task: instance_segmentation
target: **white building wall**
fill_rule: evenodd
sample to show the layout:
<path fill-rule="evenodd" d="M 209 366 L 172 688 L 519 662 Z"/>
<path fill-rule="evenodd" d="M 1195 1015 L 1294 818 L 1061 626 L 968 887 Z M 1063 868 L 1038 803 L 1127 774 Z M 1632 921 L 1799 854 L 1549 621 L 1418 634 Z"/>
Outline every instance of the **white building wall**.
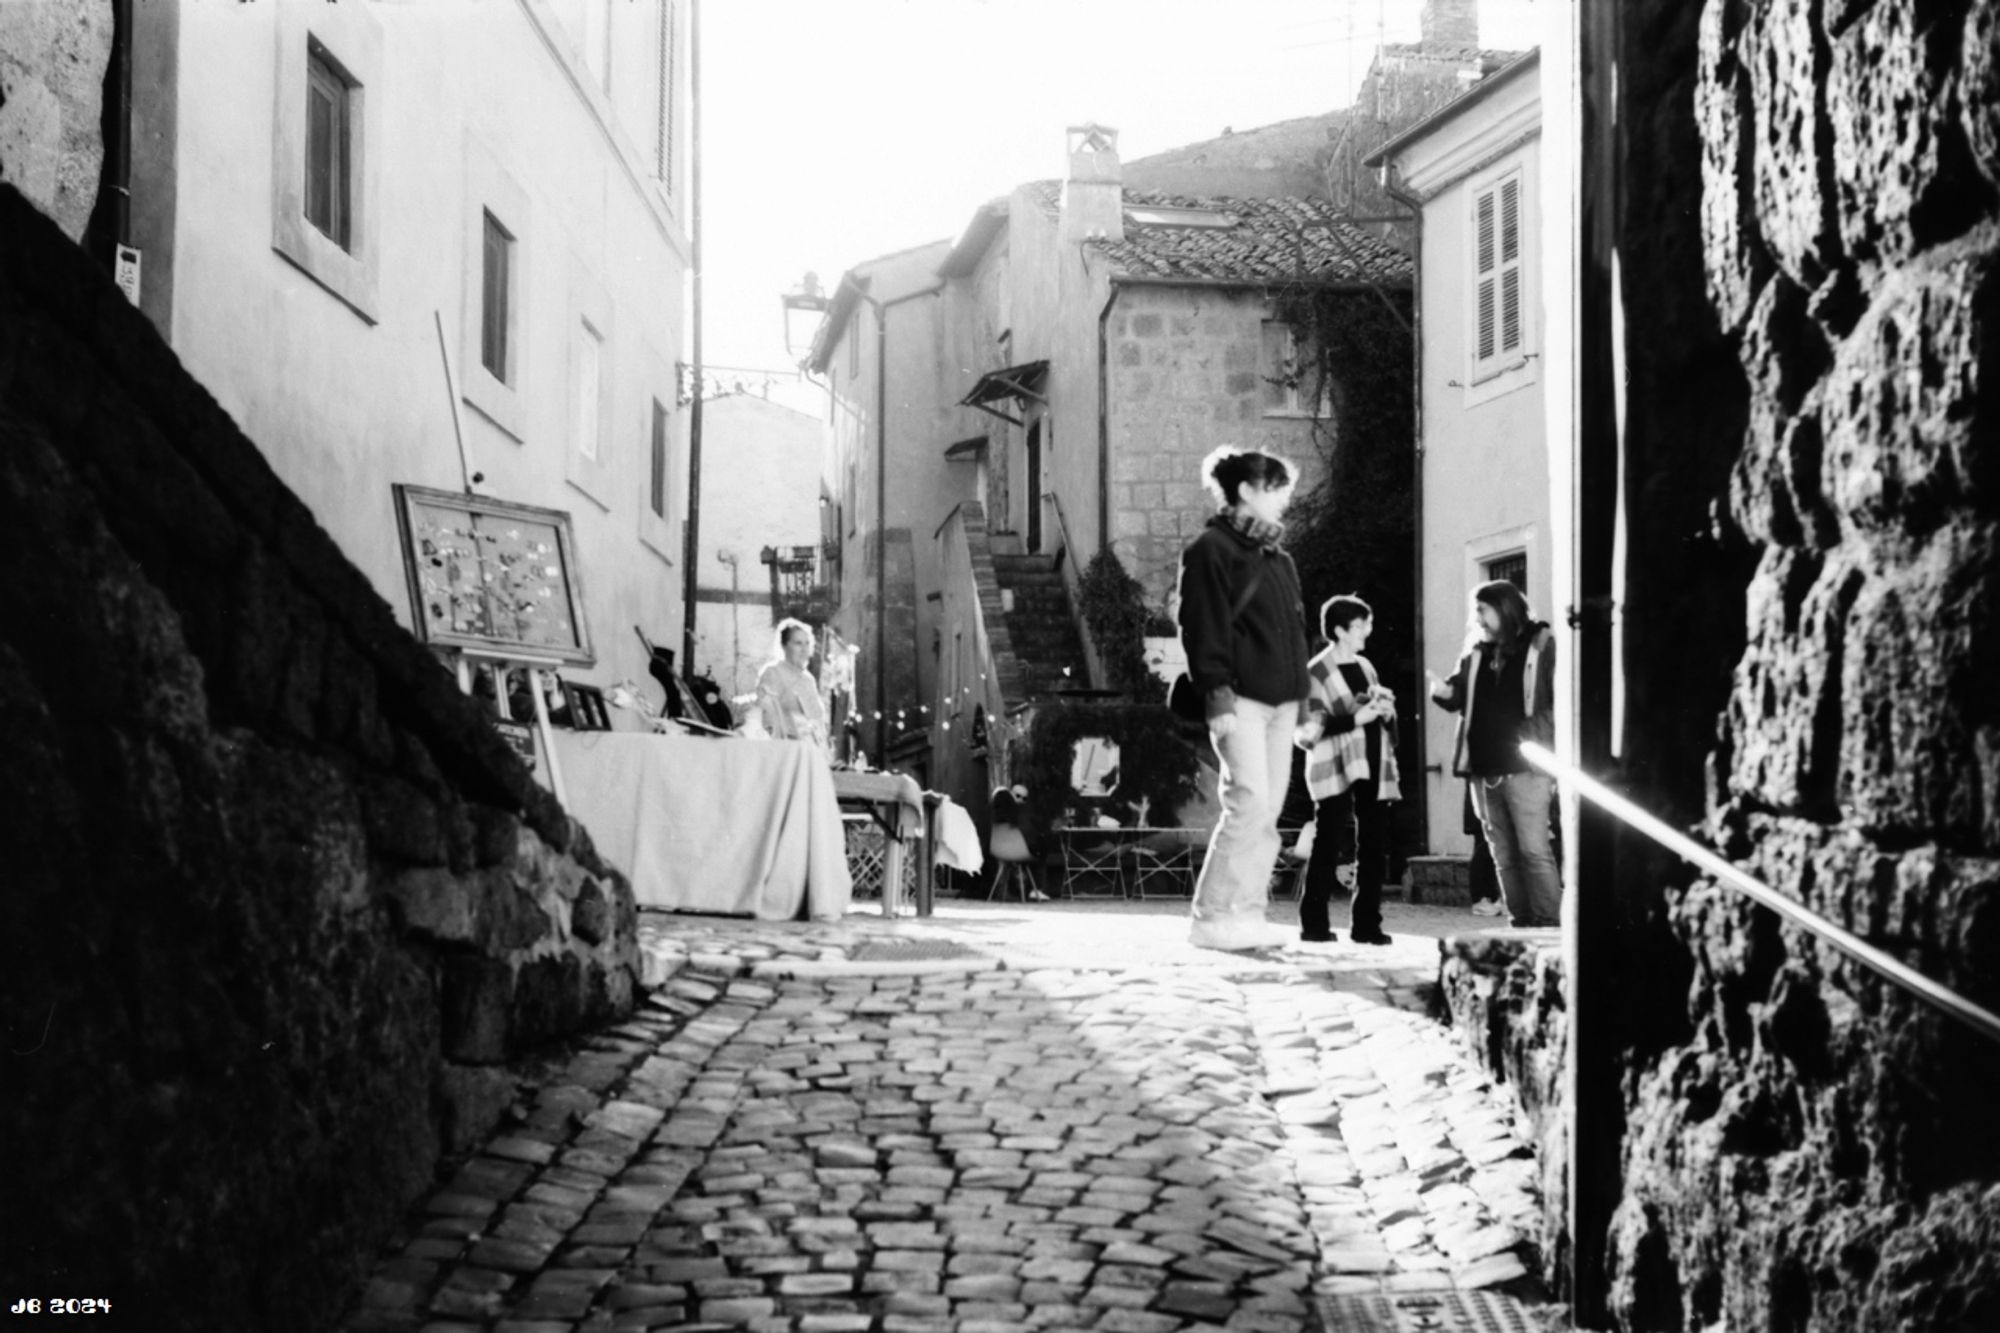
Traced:
<path fill-rule="evenodd" d="M 541 0 L 431 0 L 419 5 L 337 5 L 280 0 L 256 5 L 182 3 L 180 13 L 172 343 L 407 624 L 409 610 L 390 487 L 395 481 L 453 490 L 463 486 L 436 320 L 463 390 L 477 354 L 476 228 L 481 191 L 503 187 L 525 207 L 520 234 L 518 416 L 505 428 L 468 400 L 458 407 L 481 494 L 572 514 L 598 667 L 573 673 L 597 684 L 645 674 L 634 623 L 665 644 L 681 637 L 680 513 L 685 497 L 685 410 L 677 406 L 674 362 L 681 354 L 687 248 L 675 196 L 654 177 L 658 146 L 655 125 L 627 126 L 553 11 Z M 361 311 L 273 249 L 273 216 L 284 195 L 274 166 L 282 61 L 298 58 L 309 32 L 343 61 L 372 46 L 376 53 L 362 76 L 366 197 L 356 209 L 374 283 Z M 601 464 L 581 464 L 572 438 L 571 351 L 579 311 L 604 334 Z M 651 515 L 651 410 L 656 399 L 671 412 L 669 518 Z M 660 0 L 627 0 L 612 7 L 612 22 L 656 53 Z M 646 69 L 629 58 L 604 74 L 632 108 L 656 105 L 658 93 L 630 86 Z"/>
<path fill-rule="evenodd" d="M 711 675 L 731 698 L 754 691 L 757 673 L 773 656 L 775 622 L 770 601 L 770 569 L 758 559 L 764 547 L 818 546 L 821 537 L 820 466 L 828 429 L 824 419 L 760 397 L 736 394 L 704 403 L 704 461 L 698 561 L 699 587 L 695 668 Z M 721 557 L 726 552 L 735 556 L 734 568 Z M 815 624 L 815 635 L 824 640 L 824 626 Z"/>
<path fill-rule="evenodd" d="M 1467 638 L 1471 590 L 1485 580 L 1489 561 L 1517 552 L 1526 555 L 1529 600 L 1536 617 L 1558 624 L 1558 653 L 1568 650 L 1559 608 L 1553 608 L 1549 497 L 1539 274 L 1526 272 L 1523 352 L 1498 373 L 1479 380 L 1473 369 L 1473 207 L 1477 192 L 1513 171 L 1521 174 L 1525 255 L 1540 256 L 1540 154 L 1532 113 L 1537 104 L 1531 80 L 1518 94 L 1495 102 L 1406 151 L 1399 165 L 1405 178 L 1420 178 L 1441 159 L 1467 164 L 1442 179 L 1428 178 L 1422 229 L 1423 429 L 1422 616 L 1426 667 L 1448 675 Z M 1457 715 L 1425 707 L 1429 847 L 1434 853 L 1468 855 L 1473 841 L 1463 830 L 1463 781 L 1450 772 Z"/>

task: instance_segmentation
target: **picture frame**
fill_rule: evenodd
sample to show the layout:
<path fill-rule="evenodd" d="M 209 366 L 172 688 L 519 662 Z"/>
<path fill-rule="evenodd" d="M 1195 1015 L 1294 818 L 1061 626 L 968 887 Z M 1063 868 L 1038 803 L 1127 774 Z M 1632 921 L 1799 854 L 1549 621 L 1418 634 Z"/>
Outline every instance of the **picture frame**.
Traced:
<path fill-rule="evenodd" d="M 392 485 L 414 632 L 427 645 L 589 667 L 595 664 L 571 517 L 568 512 L 399 483 Z"/>

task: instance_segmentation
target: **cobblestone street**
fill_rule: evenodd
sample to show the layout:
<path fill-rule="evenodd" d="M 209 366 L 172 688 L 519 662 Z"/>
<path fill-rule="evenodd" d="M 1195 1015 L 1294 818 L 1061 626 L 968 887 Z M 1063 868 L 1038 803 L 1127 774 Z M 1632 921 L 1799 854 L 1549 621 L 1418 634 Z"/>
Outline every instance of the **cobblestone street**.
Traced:
<path fill-rule="evenodd" d="M 654 991 L 633 1019 L 531 1073 L 512 1117 L 412 1217 L 401 1246 L 378 1266 L 347 1329 L 526 1333 L 697 1327 L 813 1331 L 1082 1328 L 1150 1333 L 1189 1328 L 1290 1329 L 1320 1326 L 1325 1298 L 1498 1287 L 1530 1297 L 1535 1166 L 1488 1083 L 1425 1010 L 1437 949 L 1410 907 L 1391 907 L 1388 948 L 1338 944 L 1248 956 L 1196 951 L 1185 944 L 1185 904 L 1053 904 L 1028 908 L 948 902 L 927 922 L 858 915 L 818 925 L 647 914 L 641 926 Z M 1438 929 L 1471 928 L 1465 913 L 1428 909 Z"/>

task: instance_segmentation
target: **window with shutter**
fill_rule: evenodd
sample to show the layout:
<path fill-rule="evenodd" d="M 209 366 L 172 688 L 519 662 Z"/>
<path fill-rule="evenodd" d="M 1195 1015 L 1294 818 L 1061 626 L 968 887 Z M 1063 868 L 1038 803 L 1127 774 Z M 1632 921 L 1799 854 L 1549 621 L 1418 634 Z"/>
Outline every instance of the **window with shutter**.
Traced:
<path fill-rule="evenodd" d="M 675 164 L 674 139 L 676 116 L 675 96 L 676 84 L 675 58 L 676 54 L 675 0 L 660 0 L 660 7 L 656 174 L 670 195 L 675 192 L 673 174 Z"/>
<path fill-rule="evenodd" d="M 1525 253 L 1522 182 L 1518 172 L 1477 191 L 1473 196 L 1472 241 L 1471 379 L 1478 381 L 1520 364 L 1527 348 Z"/>

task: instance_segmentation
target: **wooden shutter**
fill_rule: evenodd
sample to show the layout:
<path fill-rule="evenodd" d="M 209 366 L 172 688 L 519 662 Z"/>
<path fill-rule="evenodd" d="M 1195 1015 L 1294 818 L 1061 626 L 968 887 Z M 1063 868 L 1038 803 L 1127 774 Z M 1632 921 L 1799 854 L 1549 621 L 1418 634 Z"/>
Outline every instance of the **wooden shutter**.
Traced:
<path fill-rule="evenodd" d="M 676 44 L 674 0 L 660 0 L 658 104 L 657 111 L 657 175 L 670 194 L 674 192 L 673 172 L 674 166 L 675 96 L 675 66 Z"/>
<path fill-rule="evenodd" d="M 655 515 L 662 518 L 667 517 L 667 411 L 657 399 L 652 402 L 650 507 Z"/>
<path fill-rule="evenodd" d="M 1499 190 L 1500 204 L 1500 261 L 1501 265 L 1499 310 L 1500 322 L 1499 352 L 1517 351 L 1522 345 L 1522 322 L 1520 194 L 1520 180 L 1516 178 L 1503 182 Z"/>
<path fill-rule="evenodd" d="M 1496 351 L 1497 260 L 1496 231 L 1496 202 L 1494 192 L 1484 191 L 1475 200 L 1475 270 L 1476 314 L 1475 361 L 1483 362 L 1494 356 Z"/>
<path fill-rule="evenodd" d="M 489 210 L 483 213 L 482 294 L 481 301 L 481 363 L 493 377 L 503 383 L 510 383 L 508 347 L 511 251 L 512 238 Z"/>

